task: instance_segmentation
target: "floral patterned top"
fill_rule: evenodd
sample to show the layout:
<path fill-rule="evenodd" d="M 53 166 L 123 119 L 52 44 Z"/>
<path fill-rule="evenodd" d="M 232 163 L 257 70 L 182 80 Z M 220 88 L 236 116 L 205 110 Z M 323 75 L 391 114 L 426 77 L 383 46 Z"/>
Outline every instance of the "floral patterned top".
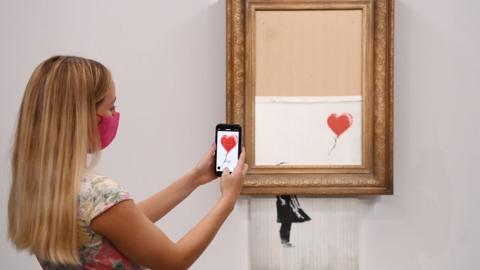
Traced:
<path fill-rule="evenodd" d="M 57 265 L 38 259 L 44 270 L 68 270 L 72 269 L 101 270 L 144 270 L 145 268 L 134 263 L 119 252 L 108 239 L 104 238 L 92 230 L 90 224 L 93 219 L 121 201 L 133 199 L 128 192 L 123 190 L 121 186 L 111 178 L 99 175 L 94 172 L 87 172 L 81 180 L 79 196 L 78 197 L 78 227 L 79 251 L 80 259 L 83 265 L 74 267 L 67 267 L 64 265 Z"/>

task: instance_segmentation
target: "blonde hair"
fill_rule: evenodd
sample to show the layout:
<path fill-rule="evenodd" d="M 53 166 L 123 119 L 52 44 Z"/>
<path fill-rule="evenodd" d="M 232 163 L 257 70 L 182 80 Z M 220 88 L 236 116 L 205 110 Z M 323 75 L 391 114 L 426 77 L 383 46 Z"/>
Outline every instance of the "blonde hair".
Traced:
<path fill-rule="evenodd" d="M 96 115 L 97 107 L 105 97 L 112 84 L 111 72 L 100 63 L 90 59 L 72 56 L 61 56 L 57 55 L 49 58 L 36 67 L 27 84 L 18 116 L 15 139 L 12 151 L 12 182 L 8 204 L 8 236 L 18 250 L 26 249 L 41 259 L 60 264 L 71 265 L 80 265 L 77 236 L 77 201 L 79 181 L 85 171 L 96 165 L 99 158 L 100 143 L 97 126 Z M 88 162 L 88 153 L 92 153 L 92 161 Z"/>

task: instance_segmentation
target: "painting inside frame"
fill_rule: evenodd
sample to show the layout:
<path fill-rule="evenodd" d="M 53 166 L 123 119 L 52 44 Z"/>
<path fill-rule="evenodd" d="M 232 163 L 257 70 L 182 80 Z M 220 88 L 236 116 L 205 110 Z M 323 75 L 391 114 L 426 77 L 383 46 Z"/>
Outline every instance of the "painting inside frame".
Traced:
<path fill-rule="evenodd" d="M 362 51 L 362 9 L 341 10 L 327 9 L 325 10 L 260 10 L 255 12 L 255 82 L 254 113 L 255 165 L 362 165 L 362 60 L 365 61 Z"/>

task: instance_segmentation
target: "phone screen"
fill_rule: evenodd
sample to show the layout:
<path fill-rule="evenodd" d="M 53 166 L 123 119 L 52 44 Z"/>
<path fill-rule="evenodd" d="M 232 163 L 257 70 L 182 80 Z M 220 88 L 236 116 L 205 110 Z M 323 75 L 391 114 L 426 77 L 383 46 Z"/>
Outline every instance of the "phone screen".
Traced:
<path fill-rule="evenodd" d="M 217 136 L 216 141 L 217 142 L 216 149 L 216 171 L 220 174 L 226 166 L 229 170 L 232 173 L 238 162 L 240 138 L 240 131 L 235 131 L 217 130 L 216 132 Z"/>

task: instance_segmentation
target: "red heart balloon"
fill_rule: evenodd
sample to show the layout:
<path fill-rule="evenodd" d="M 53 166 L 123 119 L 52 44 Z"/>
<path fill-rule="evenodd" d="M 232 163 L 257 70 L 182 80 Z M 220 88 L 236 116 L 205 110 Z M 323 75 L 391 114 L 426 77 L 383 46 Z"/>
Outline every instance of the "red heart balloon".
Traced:
<path fill-rule="evenodd" d="M 351 126 L 353 122 L 353 118 L 351 114 L 347 113 L 344 113 L 339 116 L 337 114 L 333 113 L 328 117 L 327 122 L 332 131 L 337 135 L 337 137 L 341 135 L 343 133 Z"/>
<path fill-rule="evenodd" d="M 224 148 L 225 149 L 228 154 L 232 148 L 233 149 L 237 144 L 237 136 L 235 135 L 223 135 L 221 138 L 221 143 Z"/>

